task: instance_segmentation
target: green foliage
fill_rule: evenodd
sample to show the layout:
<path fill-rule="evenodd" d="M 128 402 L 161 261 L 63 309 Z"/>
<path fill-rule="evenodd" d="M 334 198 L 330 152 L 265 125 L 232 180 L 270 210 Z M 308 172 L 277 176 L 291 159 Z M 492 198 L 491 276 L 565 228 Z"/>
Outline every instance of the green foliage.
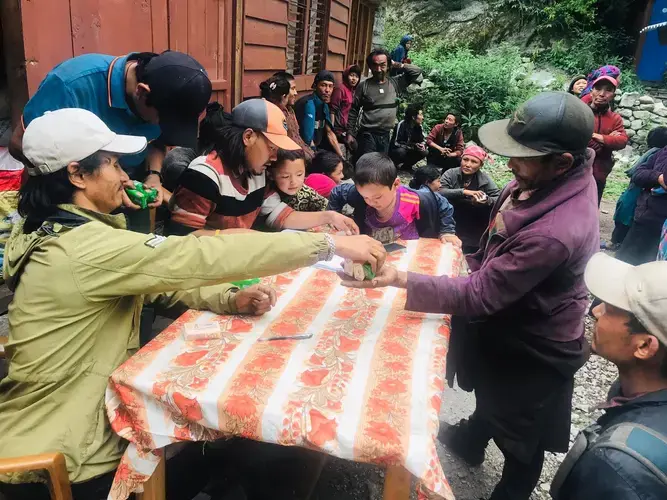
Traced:
<path fill-rule="evenodd" d="M 620 196 L 627 188 L 629 183 L 629 179 L 625 172 L 629 165 L 625 163 L 621 164 L 617 163 L 608 177 L 607 182 L 603 196 L 605 200 L 613 201 L 617 200 Z"/>
<path fill-rule="evenodd" d="M 437 44 L 414 54 L 413 61 L 424 69 L 425 74 L 433 85 L 416 91 L 409 99 L 413 102 L 424 102 L 425 123 L 429 128 L 442 120 L 448 112 L 455 112 L 459 114 L 466 139 L 474 139 L 480 126 L 487 122 L 508 117 L 518 105 L 534 95 L 539 91 L 532 83 L 524 80 L 519 70 L 522 64 L 519 48 L 504 44 L 485 54 L 475 54 L 465 48 L 449 47 L 443 44 Z"/>
<path fill-rule="evenodd" d="M 497 7 L 513 14 L 521 26 L 530 24 L 534 25 L 537 34 L 546 37 L 564 33 L 574 29 L 588 28 L 594 24 L 596 16 L 596 0 L 496 0 Z"/>
<path fill-rule="evenodd" d="M 514 179 L 514 175 L 508 166 L 509 159 L 501 156 L 491 155 L 494 160 L 493 164 L 489 161 L 485 162 L 484 168 L 487 173 L 502 190 L 510 181 Z"/>
<path fill-rule="evenodd" d="M 592 31 L 575 31 L 571 40 L 555 40 L 549 48 L 537 52 L 533 55 L 537 63 L 547 64 L 563 70 L 570 74 L 587 74 L 591 71 L 606 64 L 612 64 L 619 67 L 622 72 L 622 85 L 621 90 L 625 92 L 634 91 L 641 92 L 643 88 L 632 68 L 632 60 L 616 55 L 624 52 L 631 42 L 628 38 L 617 33 L 602 29 Z"/>

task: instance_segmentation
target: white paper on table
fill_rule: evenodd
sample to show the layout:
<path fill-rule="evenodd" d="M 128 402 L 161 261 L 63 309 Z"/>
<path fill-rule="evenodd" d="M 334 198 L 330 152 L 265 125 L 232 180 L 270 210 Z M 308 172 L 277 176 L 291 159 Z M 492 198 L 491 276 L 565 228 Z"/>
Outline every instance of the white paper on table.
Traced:
<path fill-rule="evenodd" d="M 313 265 L 313 267 L 334 272 L 338 272 L 343 270 L 343 266 L 344 258 L 334 255 L 331 261 L 320 261 Z"/>

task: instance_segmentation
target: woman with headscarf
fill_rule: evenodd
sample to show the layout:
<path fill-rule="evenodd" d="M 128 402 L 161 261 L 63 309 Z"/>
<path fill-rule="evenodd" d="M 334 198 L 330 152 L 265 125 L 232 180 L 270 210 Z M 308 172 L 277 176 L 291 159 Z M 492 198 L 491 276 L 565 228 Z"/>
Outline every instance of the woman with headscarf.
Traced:
<path fill-rule="evenodd" d="M 329 107 L 332 115 L 331 120 L 334 126 L 334 131 L 339 142 L 344 144 L 344 141 L 348 123 L 348 118 L 354 97 L 355 90 L 360 80 L 362 72 L 361 68 L 356 64 L 348 67 L 343 73 L 341 83 L 336 84 L 331 99 Z"/>
<path fill-rule="evenodd" d="M 591 100 L 591 92 L 595 83 L 603 77 L 608 77 L 614 79 L 619 85 L 621 78 L 621 72 L 618 67 L 611 65 L 605 65 L 590 73 L 587 77 L 587 84 L 583 91 L 580 92 L 580 97 L 585 104 L 590 104 Z"/>
<path fill-rule="evenodd" d="M 464 151 L 461 160 L 461 167 L 451 169 L 442 174 L 440 193 L 447 198 L 454 207 L 456 226 L 456 235 L 462 240 L 464 253 L 473 253 L 478 250 L 481 238 L 488 225 L 491 210 L 500 193 L 500 191 L 490 176 L 481 170 L 485 160 L 493 161 L 484 149 L 475 145 L 467 147 Z"/>
<path fill-rule="evenodd" d="M 392 61 L 399 63 L 409 63 L 408 57 L 408 53 L 412 45 L 414 39 L 412 35 L 407 34 L 402 37 L 400 42 L 398 46 L 391 52 L 391 57 Z"/>

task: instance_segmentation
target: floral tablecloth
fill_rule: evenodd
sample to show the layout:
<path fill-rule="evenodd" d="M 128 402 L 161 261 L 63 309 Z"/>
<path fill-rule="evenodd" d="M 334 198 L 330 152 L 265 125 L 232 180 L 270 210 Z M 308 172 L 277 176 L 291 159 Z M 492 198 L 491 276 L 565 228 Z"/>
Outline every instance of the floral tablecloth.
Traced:
<path fill-rule="evenodd" d="M 142 491 L 142 484 L 152 474 L 166 445 L 179 441 L 210 440 L 235 435 L 266 442 L 306 447 L 345 459 L 387 466 L 402 465 L 421 481 L 422 490 L 431 496 L 454 499 L 438 458 L 435 447 L 449 333 L 449 317 L 404 311 L 405 291 L 396 289 L 360 290 L 343 288 L 336 273 L 329 271 L 312 267 L 263 279 L 277 290 L 277 306 L 263 317 L 221 316 L 190 310 L 113 373 L 106 394 L 107 413 L 114 431 L 131 442 L 120 463 L 109 498 L 114 500 L 127 498 L 132 491 Z M 406 251 L 389 255 L 389 260 L 400 268 L 430 274 L 458 275 L 461 259 L 460 251 L 438 240 L 408 241 Z M 216 339 L 186 341 L 183 336 L 183 324 L 217 321 L 223 333 Z M 261 337 L 313 333 L 311 339 L 258 342 Z"/>

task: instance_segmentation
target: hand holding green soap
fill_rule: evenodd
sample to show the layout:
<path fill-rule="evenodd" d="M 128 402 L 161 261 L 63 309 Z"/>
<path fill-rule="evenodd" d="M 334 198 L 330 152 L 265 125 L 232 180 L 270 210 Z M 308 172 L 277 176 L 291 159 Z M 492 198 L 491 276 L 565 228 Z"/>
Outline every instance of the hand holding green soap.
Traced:
<path fill-rule="evenodd" d="M 155 202 L 157 199 L 157 189 L 153 188 L 146 188 L 140 181 L 133 181 L 134 188 L 125 188 L 126 193 L 132 202 L 144 209 L 150 204 Z"/>

